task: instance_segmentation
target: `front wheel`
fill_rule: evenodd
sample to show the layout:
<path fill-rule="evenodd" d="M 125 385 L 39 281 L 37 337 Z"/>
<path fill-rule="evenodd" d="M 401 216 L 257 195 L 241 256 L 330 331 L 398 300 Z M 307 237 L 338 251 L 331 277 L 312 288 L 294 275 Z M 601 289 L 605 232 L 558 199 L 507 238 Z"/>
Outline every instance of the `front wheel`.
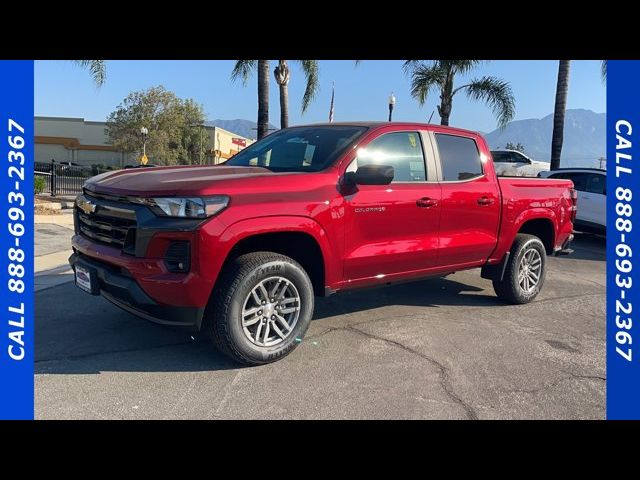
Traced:
<path fill-rule="evenodd" d="M 531 302 L 539 293 L 545 280 L 546 268 L 546 251 L 544 245 L 538 237 L 527 234 L 518 234 L 513 244 L 510 257 L 507 262 L 503 279 L 493 281 L 493 287 L 498 297 L 510 303 L 517 304 L 523 304 Z"/>
<path fill-rule="evenodd" d="M 314 307 L 313 286 L 305 270 L 294 260 L 286 256 L 270 252 L 254 252 L 236 258 L 225 269 L 207 310 L 204 326 L 219 350 L 238 362 L 250 365 L 265 364 L 279 359 L 290 353 L 302 339 L 310 323 Z"/>

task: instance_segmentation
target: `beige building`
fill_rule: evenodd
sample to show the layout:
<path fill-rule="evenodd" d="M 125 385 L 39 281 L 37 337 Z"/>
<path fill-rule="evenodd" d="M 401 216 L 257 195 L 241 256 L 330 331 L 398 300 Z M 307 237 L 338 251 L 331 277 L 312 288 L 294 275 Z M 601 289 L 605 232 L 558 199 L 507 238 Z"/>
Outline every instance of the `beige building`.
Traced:
<path fill-rule="evenodd" d="M 88 121 L 81 118 L 53 117 L 35 116 L 35 162 L 49 162 L 53 159 L 57 162 L 70 162 L 85 166 L 102 165 L 118 168 L 128 164 L 138 164 L 140 152 L 132 153 L 126 153 L 118 150 L 110 144 L 106 135 L 106 122 Z M 202 126 L 203 162 L 208 164 L 215 163 L 220 163 L 254 141 L 218 127 L 208 126 Z"/>

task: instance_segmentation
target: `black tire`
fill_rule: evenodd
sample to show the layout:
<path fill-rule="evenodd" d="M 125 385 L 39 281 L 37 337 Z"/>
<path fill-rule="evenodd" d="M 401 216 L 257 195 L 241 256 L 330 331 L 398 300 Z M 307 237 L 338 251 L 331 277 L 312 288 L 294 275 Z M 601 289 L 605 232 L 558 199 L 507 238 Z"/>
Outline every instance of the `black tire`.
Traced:
<path fill-rule="evenodd" d="M 503 278 L 502 280 L 493 280 L 493 285 L 495 292 L 499 298 L 509 303 L 516 304 L 525 304 L 531 302 L 539 293 L 544 283 L 546 272 L 546 251 L 544 245 L 540 239 L 534 235 L 524 234 L 517 234 L 511 249 L 511 254 L 508 260 Z M 537 250 L 540 258 L 541 266 L 537 283 L 530 291 L 525 290 L 521 285 L 519 280 L 520 266 L 524 255 L 528 253 L 531 249 Z"/>
<path fill-rule="evenodd" d="M 234 259 L 223 271 L 205 313 L 204 328 L 219 351 L 236 361 L 248 365 L 257 365 L 269 363 L 284 357 L 294 350 L 308 329 L 314 311 L 314 292 L 310 278 L 300 264 L 286 256 L 271 252 L 253 252 Z M 285 339 L 275 346 L 261 346 L 254 343 L 245 334 L 242 324 L 242 315 L 244 303 L 251 292 L 260 282 L 274 276 L 283 277 L 294 285 L 299 295 L 300 311 L 295 325 Z"/>

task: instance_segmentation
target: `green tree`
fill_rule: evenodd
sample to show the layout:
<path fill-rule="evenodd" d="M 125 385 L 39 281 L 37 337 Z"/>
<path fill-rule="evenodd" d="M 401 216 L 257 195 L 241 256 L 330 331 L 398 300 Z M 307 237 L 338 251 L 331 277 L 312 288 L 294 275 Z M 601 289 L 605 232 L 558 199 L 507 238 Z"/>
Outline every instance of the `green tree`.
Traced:
<path fill-rule="evenodd" d="M 146 127 L 149 131 L 146 142 L 146 151 L 151 163 L 162 165 L 170 165 L 199 163 L 201 126 L 204 121 L 204 114 L 201 106 L 191 99 L 183 100 L 160 85 L 149 89 L 130 93 L 108 118 L 106 132 L 109 139 L 115 147 L 129 153 L 142 152 L 141 127 Z"/>
<path fill-rule="evenodd" d="M 274 77 L 279 86 L 280 102 L 280 124 L 281 128 L 287 128 L 289 123 L 288 118 L 289 107 L 288 86 L 291 75 L 291 71 L 289 65 L 288 60 L 279 60 L 274 70 Z M 319 90 L 319 65 L 317 60 L 297 60 L 305 76 L 306 86 L 302 101 L 302 113 L 306 112 L 310 104 L 314 99 Z M 265 66 L 259 63 L 263 61 L 253 60 L 237 60 L 232 73 L 232 80 L 242 79 L 245 86 L 253 70 L 258 66 L 258 75 L 259 89 L 258 100 L 259 104 L 258 139 L 262 138 L 260 135 L 260 104 L 266 100 L 268 112 L 268 79 L 266 89 L 267 95 L 260 95 L 260 85 L 265 81 L 260 79 L 260 71 Z M 268 127 L 268 118 L 266 119 L 264 134 L 266 135 Z"/>
<path fill-rule="evenodd" d="M 470 100 L 482 101 L 490 107 L 496 117 L 500 127 L 504 127 L 515 116 L 515 100 L 509 83 L 496 77 L 486 76 L 472 80 L 468 83 L 458 86 L 454 85 L 456 76 L 466 74 L 482 62 L 477 60 L 434 60 L 427 63 L 423 61 L 410 60 L 405 63 L 405 70 L 411 74 L 411 94 L 423 106 L 430 91 L 438 91 L 441 103 L 437 106 L 442 125 L 448 125 L 455 95 L 460 92 L 464 92 Z"/>
<path fill-rule="evenodd" d="M 511 150 L 515 150 L 524 153 L 525 149 L 525 148 L 523 144 L 519 142 L 515 143 L 511 142 L 508 142 L 505 147 L 506 149 Z"/>
<path fill-rule="evenodd" d="M 73 62 L 77 65 L 84 69 L 88 69 L 91 75 L 96 86 L 98 87 L 102 86 L 105 82 L 106 78 L 106 62 L 103 60 L 74 60 Z"/>

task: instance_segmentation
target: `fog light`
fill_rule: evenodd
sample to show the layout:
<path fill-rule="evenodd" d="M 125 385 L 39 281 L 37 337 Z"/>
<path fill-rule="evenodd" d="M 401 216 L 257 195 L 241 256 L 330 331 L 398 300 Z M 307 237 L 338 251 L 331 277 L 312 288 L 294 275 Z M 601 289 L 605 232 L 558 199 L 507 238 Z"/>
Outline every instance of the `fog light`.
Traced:
<path fill-rule="evenodd" d="M 167 249 L 164 260 L 168 271 L 175 273 L 187 273 L 190 269 L 190 242 L 186 241 L 177 241 L 171 243 Z"/>

